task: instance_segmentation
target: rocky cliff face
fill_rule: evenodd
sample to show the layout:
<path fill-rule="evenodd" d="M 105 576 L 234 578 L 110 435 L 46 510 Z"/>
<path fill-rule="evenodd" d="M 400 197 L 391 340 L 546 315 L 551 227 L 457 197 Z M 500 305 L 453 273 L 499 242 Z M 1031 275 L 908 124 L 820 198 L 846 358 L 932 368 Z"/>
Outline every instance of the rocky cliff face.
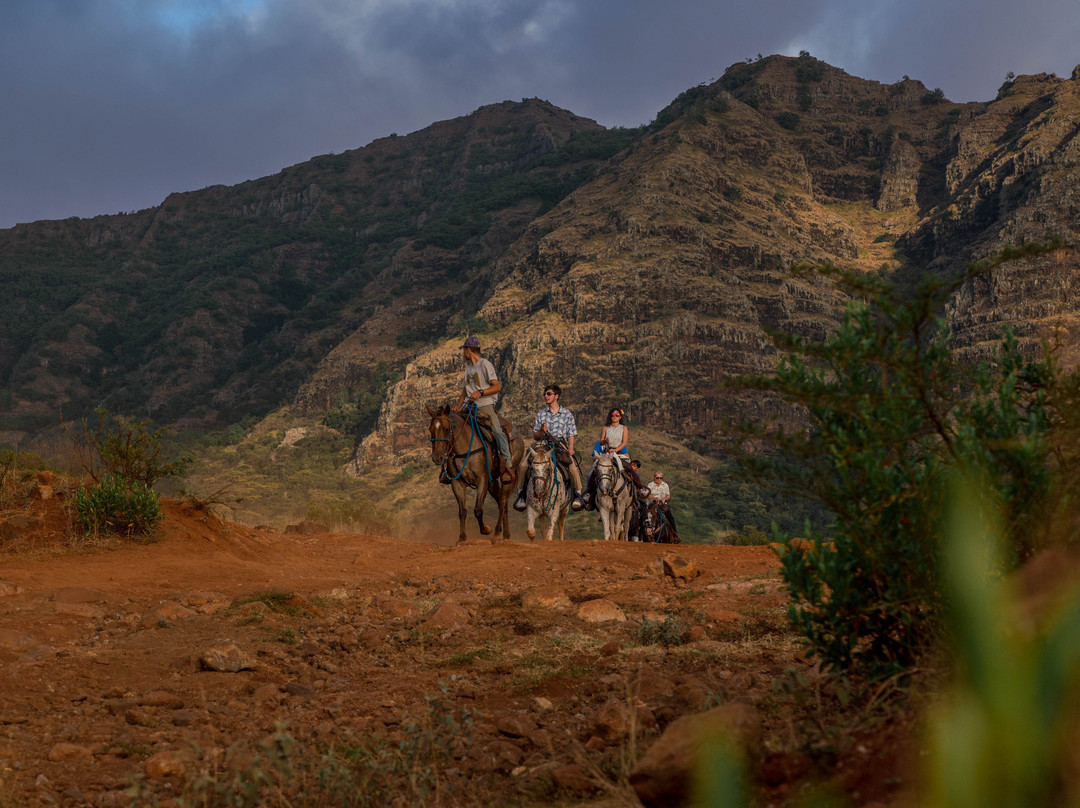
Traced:
<path fill-rule="evenodd" d="M 785 272 L 794 263 L 834 262 L 871 271 L 949 271 L 1011 245 L 1058 236 L 1072 241 L 1077 226 L 1075 148 L 1078 82 L 1043 76 L 1018 78 L 993 103 L 955 105 L 911 79 L 887 86 L 854 78 L 815 60 L 775 58 L 734 66 L 715 84 L 690 90 L 657 118 L 668 125 L 643 137 L 547 215 L 537 219 L 495 264 L 496 288 L 479 311 L 496 329 L 487 339 L 494 358 L 511 382 L 504 397 L 504 414 L 523 426 L 529 424 L 543 385 L 555 381 L 564 387 L 564 401 L 592 431 L 610 405 L 627 407 L 633 422 L 708 442 L 727 418 L 746 416 L 784 421 L 790 415 L 774 402 L 726 390 L 719 383 L 733 374 L 767 372 L 776 358 L 768 332 L 775 329 L 808 337 L 822 336 L 836 321 L 838 301 L 829 290 Z M 972 357 L 985 354 L 1007 319 L 1032 341 L 1052 334 L 1073 357 L 1077 254 L 1064 250 L 1036 260 L 1007 263 L 959 294 L 949 312 L 960 342 Z M 382 421 L 359 453 L 359 465 L 421 453 L 411 441 L 425 400 L 449 396 L 456 386 L 457 354 L 447 345 L 415 360 L 389 400 Z"/>
<path fill-rule="evenodd" d="M 354 152 L 323 157 L 257 182 L 170 197 L 161 208 L 129 216 L 33 225 L 0 233 L 0 277 L 21 315 L 0 329 L 0 346 L 13 358 L 2 367 L 6 398 L 0 401 L 0 428 L 21 429 L 60 402 L 108 402 L 121 410 L 218 425 L 286 403 L 298 418 L 346 424 L 362 442 L 351 470 L 399 464 L 426 454 L 424 405 L 456 397 L 463 334 L 476 330 L 504 379 L 503 413 L 521 428 L 530 424 L 544 384 L 559 382 L 583 432 L 596 430 L 607 407 L 622 405 L 638 423 L 708 445 L 728 417 L 790 418 L 775 402 L 726 390 L 720 383 L 734 374 L 768 372 L 776 360 L 770 330 L 817 338 L 834 326 L 841 301 L 827 286 L 788 273 L 791 264 L 831 262 L 882 273 L 949 272 L 1011 246 L 1057 238 L 1074 245 L 1080 218 L 1077 165 L 1080 77 L 1024 76 L 1006 83 L 994 101 L 958 105 L 909 78 L 891 85 L 865 81 L 806 56 L 735 64 L 715 83 L 689 89 L 639 131 L 609 130 L 540 101 L 495 105 L 403 138 L 386 138 Z M 1053 336 L 1066 357 L 1075 357 L 1077 253 L 1064 249 L 1037 259 L 1008 262 L 959 293 L 948 311 L 960 344 L 973 358 L 984 354 L 1006 320 L 1030 343 Z M 367 421 L 356 402 L 383 393 Z M 44 279 L 63 293 L 44 297 L 36 292 Z"/>

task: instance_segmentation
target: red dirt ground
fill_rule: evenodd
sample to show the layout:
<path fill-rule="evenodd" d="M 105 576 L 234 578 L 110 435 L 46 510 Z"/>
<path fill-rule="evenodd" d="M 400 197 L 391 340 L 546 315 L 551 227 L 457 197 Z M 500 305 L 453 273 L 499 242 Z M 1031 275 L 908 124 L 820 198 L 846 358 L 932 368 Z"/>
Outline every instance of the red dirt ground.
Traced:
<path fill-rule="evenodd" d="M 625 784 L 625 771 L 676 717 L 722 703 L 747 704 L 761 723 L 763 739 L 754 754 L 755 789 L 762 805 L 788 803 L 810 782 L 829 779 L 858 805 L 894 806 L 912 782 L 907 768 L 910 726 L 901 716 L 850 726 L 838 741 L 815 724 L 814 703 L 831 704 L 830 689 L 802 657 L 784 619 L 785 601 L 775 554 L 769 547 L 679 546 L 578 542 L 492 545 L 484 538 L 454 548 L 349 533 L 278 534 L 229 523 L 202 509 L 167 501 L 159 541 L 147 544 L 120 542 L 72 550 L 67 513 L 54 498 L 0 515 L 5 530 L 0 562 L 0 805 L 127 806 L 126 790 L 136 778 L 163 804 L 187 791 L 194 771 L 222 770 L 229 748 L 261 740 L 282 725 L 306 748 L 322 750 L 361 738 L 400 739 L 404 721 L 423 712 L 427 698 L 439 695 L 476 717 L 468 747 L 459 744 L 446 776 L 446 805 L 635 805 L 637 799 Z M 230 673 L 207 670 L 200 660 L 210 651 L 234 645 L 249 657 L 253 668 Z M 698 569 L 690 581 L 656 571 L 655 563 L 672 551 Z M 581 605 L 598 599 L 613 603 L 626 619 L 590 623 Z M 677 622 L 682 635 L 670 646 L 650 642 L 646 629 L 669 617 Z M 613 704 L 635 704 L 638 717 L 629 730 L 609 720 Z"/>

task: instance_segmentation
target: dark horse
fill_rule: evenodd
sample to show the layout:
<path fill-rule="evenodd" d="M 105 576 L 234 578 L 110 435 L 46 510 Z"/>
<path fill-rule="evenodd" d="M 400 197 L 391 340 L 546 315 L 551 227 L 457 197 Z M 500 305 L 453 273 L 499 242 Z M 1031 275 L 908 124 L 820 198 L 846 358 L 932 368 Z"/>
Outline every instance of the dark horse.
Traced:
<path fill-rule="evenodd" d="M 681 539 L 657 501 L 651 499 L 646 506 L 644 519 L 640 527 L 640 533 L 643 541 L 649 542 L 679 544 Z"/>
<path fill-rule="evenodd" d="M 492 535 L 491 544 L 498 543 L 500 531 L 504 541 L 509 539 L 508 505 L 514 486 L 500 483 L 503 462 L 489 433 L 478 435 L 474 430 L 475 414 L 455 412 L 447 404 L 438 409 L 426 408 L 431 418 L 429 430 L 432 447 L 432 461 L 441 468 L 441 480 L 450 484 L 457 501 L 460 527 L 458 543 L 466 542 L 466 487 L 476 488 L 474 512 L 482 535 Z M 498 502 L 498 520 L 493 530 L 483 520 L 483 506 L 489 490 Z M 520 462 L 524 449 L 522 439 L 510 435 L 508 426 L 504 425 L 510 444 L 511 458 L 514 468 Z"/>

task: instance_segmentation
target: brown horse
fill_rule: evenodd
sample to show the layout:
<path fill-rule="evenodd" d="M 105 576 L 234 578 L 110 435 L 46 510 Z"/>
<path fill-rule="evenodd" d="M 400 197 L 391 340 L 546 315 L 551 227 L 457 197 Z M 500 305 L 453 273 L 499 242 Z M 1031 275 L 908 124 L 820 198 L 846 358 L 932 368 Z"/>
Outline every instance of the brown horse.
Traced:
<path fill-rule="evenodd" d="M 474 512 L 482 535 L 492 535 L 491 544 L 510 539 L 508 512 L 508 505 L 514 486 L 499 482 L 504 464 L 493 441 L 487 434 L 483 439 L 474 432 L 471 416 L 452 410 L 447 404 L 438 409 L 426 408 L 431 418 L 429 430 L 432 447 L 432 462 L 441 467 L 441 480 L 450 484 L 458 504 L 459 524 L 459 544 L 466 541 L 466 487 L 476 488 Z M 498 502 L 498 521 L 493 529 L 484 523 L 483 512 L 484 503 L 489 490 Z M 516 467 L 524 452 L 523 441 L 518 437 L 510 435 L 508 430 L 507 435 L 510 445 L 512 467 Z"/>
<path fill-rule="evenodd" d="M 673 527 L 671 522 L 658 502 L 654 500 L 650 500 L 647 506 L 645 515 L 641 530 L 644 541 L 649 542 L 677 544 L 681 543 L 681 539 Z"/>

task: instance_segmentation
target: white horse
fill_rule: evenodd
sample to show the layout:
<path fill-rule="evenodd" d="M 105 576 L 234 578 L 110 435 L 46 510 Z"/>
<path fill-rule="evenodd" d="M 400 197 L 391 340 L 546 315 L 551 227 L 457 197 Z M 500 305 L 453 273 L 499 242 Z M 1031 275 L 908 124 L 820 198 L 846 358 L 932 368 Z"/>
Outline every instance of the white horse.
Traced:
<path fill-rule="evenodd" d="M 535 522 L 539 518 L 547 522 L 544 540 L 552 541 L 557 526 L 559 541 L 564 539 L 564 523 L 572 498 L 571 486 L 552 456 L 552 451 L 546 446 L 538 446 L 530 462 L 529 482 L 526 497 L 527 535 L 531 541 L 536 537 Z"/>
<path fill-rule="evenodd" d="M 627 541 L 631 509 L 633 505 L 633 491 L 616 461 L 610 452 L 604 452 L 594 463 L 592 473 L 595 481 L 596 503 L 603 524 L 605 541 L 614 540 Z"/>

